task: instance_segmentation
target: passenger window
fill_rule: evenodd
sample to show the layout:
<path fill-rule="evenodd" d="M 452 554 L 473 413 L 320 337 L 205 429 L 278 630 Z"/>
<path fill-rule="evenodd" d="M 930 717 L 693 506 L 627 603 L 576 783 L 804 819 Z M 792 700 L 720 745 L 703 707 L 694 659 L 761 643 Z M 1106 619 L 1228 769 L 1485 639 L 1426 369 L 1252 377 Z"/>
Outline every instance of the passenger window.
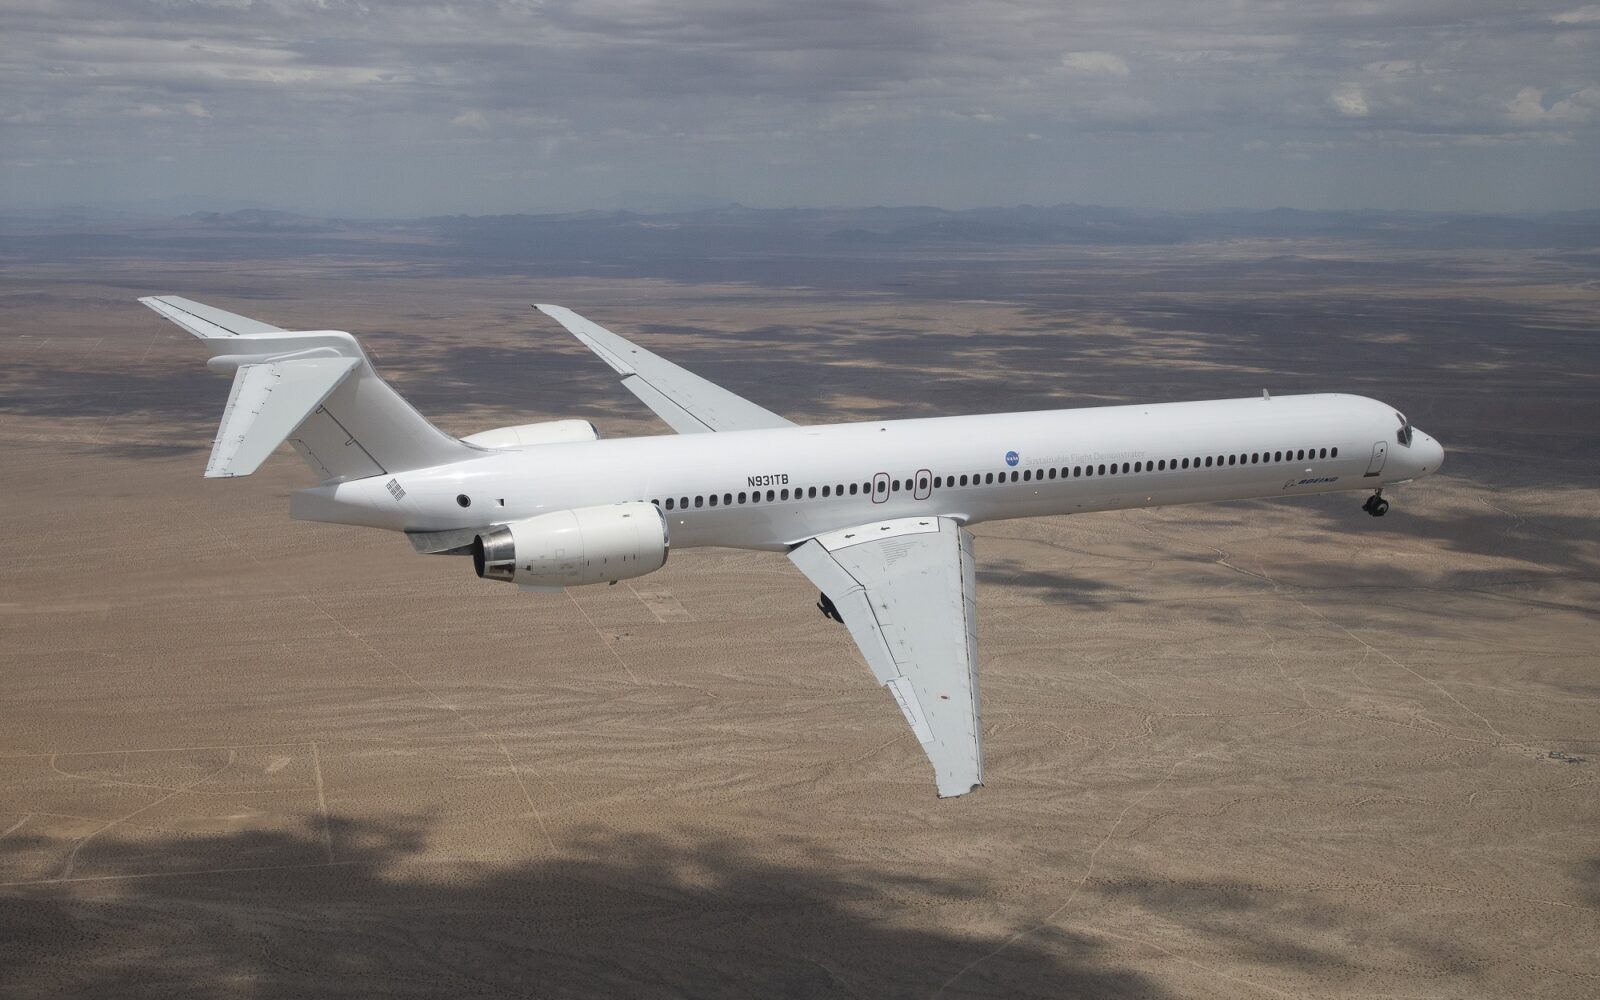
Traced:
<path fill-rule="evenodd" d="M 985 473 L 985 485 L 992 484 L 994 480 L 994 476 L 993 473 Z"/>
<path fill-rule="evenodd" d="M 892 480 L 891 489 L 892 492 L 898 492 L 900 489 L 900 482 L 898 479 Z"/>
<path fill-rule="evenodd" d="M 1319 458 L 1327 459 L 1328 455 L 1328 452 L 1326 448 L 1322 448 L 1319 452 Z"/>
<path fill-rule="evenodd" d="M 857 494 L 857 484 L 851 483 L 849 487 L 849 494 L 853 496 Z"/>
<path fill-rule="evenodd" d="M 780 499 L 787 501 L 789 498 L 789 490 L 786 488 L 780 491 Z"/>
<path fill-rule="evenodd" d="M 959 483 L 960 486 L 968 486 L 968 476 L 964 474 L 960 476 Z"/>
<path fill-rule="evenodd" d="M 1205 460 L 1205 467 L 1212 467 L 1213 459 L 1208 455 Z"/>
<path fill-rule="evenodd" d="M 694 505 L 696 509 L 704 507 L 704 497 L 697 495 L 694 499 Z"/>
<path fill-rule="evenodd" d="M 1032 469 L 1028 470 L 1025 470 L 1023 474 L 1023 479 L 1026 481 L 1031 481 L 1032 477 Z"/>
<path fill-rule="evenodd" d="M 746 504 L 748 499 L 747 493 L 743 492 L 738 494 L 738 503 L 742 505 Z"/>
<path fill-rule="evenodd" d="M 770 503 L 774 501 L 775 497 L 775 492 L 770 489 L 766 491 L 766 501 Z M 787 492 L 785 490 L 785 495 Z"/>
<path fill-rule="evenodd" d="M 687 509 L 689 506 L 689 497 L 682 497 L 679 502 L 680 508 L 683 509 Z"/>
<path fill-rule="evenodd" d="M 920 490 L 927 490 L 929 487 L 929 482 L 927 477 L 919 477 L 917 489 Z"/>
<path fill-rule="evenodd" d="M 731 493 L 723 494 L 723 503 L 725 506 L 733 504 L 733 496 Z"/>
<path fill-rule="evenodd" d="M 1020 474 L 1016 471 L 1012 471 L 1010 475 L 1011 482 L 1018 482 L 1020 478 Z"/>
<path fill-rule="evenodd" d="M 822 496 L 827 499 L 831 494 L 831 487 L 825 484 L 822 488 Z"/>
<path fill-rule="evenodd" d="M 1338 448 L 1334 446 L 1331 450 L 1331 458 L 1338 458 Z"/>
<path fill-rule="evenodd" d="M 1051 480 L 1057 479 L 1057 471 L 1055 467 L 1051 467 L 1049 471 L 1048 475 Z"/>
<path fill-rule="evenodd" d="M 673 498 L 668 497 L 665 502 L 665 507 L 668 511 L 674 509 L 674 502 Z"/>
<path fill-rule="evenodd" d="M 813 486 L 808 488 L 808 497 L 814 500 L 817 496 L 817 488 Z"/>

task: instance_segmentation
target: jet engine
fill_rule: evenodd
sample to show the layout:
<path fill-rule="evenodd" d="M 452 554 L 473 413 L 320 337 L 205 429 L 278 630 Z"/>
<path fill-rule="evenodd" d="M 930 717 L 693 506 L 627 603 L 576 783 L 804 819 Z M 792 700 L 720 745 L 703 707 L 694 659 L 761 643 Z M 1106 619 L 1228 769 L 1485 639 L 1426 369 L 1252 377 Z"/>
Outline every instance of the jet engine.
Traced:
<path fill-rule="evenodd" d="M 535 445 L 589 441 L 597 440 L 600 434 L 591 422 L 578 419 L 570 419 L 497 428 L 475 433 L 462 438 L 464 442 L 488 449 L 512 449 Z"/>
<path fill-rule="evenodd" d="M 662 568 L 669 554 L 668 526 L 660 510 L 653 503 L 634 502 L 553 512 L 487 529 L 475 537 L 471 546 L 475 570 L 480 578 L 513 582 L 521 586 L 558 588 L 635 578 Z"/>

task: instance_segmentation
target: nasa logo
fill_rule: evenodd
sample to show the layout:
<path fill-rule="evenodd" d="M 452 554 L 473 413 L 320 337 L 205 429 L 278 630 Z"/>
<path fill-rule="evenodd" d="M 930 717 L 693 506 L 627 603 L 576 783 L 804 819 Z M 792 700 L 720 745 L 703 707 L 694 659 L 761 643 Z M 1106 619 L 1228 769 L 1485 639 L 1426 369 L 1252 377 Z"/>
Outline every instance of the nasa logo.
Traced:
<path fill-rule="evenodd" d="M 1015 451 L 1007 451 L 1005 458 L 1006 464 L 1009 466 L 1015 467 L 1020 462 L 1020 455 Z"/>

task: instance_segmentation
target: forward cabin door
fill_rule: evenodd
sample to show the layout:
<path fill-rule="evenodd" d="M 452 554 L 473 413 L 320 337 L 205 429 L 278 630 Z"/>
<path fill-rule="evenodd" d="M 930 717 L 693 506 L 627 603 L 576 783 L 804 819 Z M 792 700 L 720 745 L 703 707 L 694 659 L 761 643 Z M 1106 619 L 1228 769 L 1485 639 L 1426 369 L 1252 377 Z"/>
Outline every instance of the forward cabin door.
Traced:
<path fill-rule="evenodd" d="M 1379 441 L 1374 444 L 1371 460 L 1364 477 L 1375 477 L 1380 474 L 1385 462 L 1387 451 L 1387 442 Z"/>

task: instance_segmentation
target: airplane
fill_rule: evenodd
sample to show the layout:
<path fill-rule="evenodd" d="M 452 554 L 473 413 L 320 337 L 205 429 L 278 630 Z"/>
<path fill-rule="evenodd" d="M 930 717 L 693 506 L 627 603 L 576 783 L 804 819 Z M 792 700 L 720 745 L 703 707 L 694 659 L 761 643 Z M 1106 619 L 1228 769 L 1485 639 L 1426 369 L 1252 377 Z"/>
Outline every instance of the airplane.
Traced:
<path fill-rule="evenodd" d="M 562 306 L 536 305 L 609 365 L 629 390 L 677 434 L 604 440 L 588 420 L 560 420 L 489 429 L 457 439 L 434 426 L 381 378 L 354 336 L 338 330 L 290 331 L 173 295 L 138 300 L 203 341 L 211 371 L 233 376 L 232 386 L 204 474 L 208 478 L 249 476 L 287 439 L 321 482 L 291 495 L 291 518 L 404 531 L 417 553 L 468 555 L 478 577 L 539 592 L 636 578 L 662 568 L 673 548 L 717 546 L 781 552 L 821 591 L 818 609 L 847 628 L 878 683 L 889 691 L 933 767 L 939 797 L 963 796 L 984 784 L 972 526 L 986 521 L 1229 500 L 1370 490 L 1362 509 L 1374 517 L 1388 513 L 1384 489 L 1437 472 L 1445 455 L 1440 444 L 1383 401 L 1346 394 L 1291 395 L 926 418 L 800 426 L 679 367 Z"/>

